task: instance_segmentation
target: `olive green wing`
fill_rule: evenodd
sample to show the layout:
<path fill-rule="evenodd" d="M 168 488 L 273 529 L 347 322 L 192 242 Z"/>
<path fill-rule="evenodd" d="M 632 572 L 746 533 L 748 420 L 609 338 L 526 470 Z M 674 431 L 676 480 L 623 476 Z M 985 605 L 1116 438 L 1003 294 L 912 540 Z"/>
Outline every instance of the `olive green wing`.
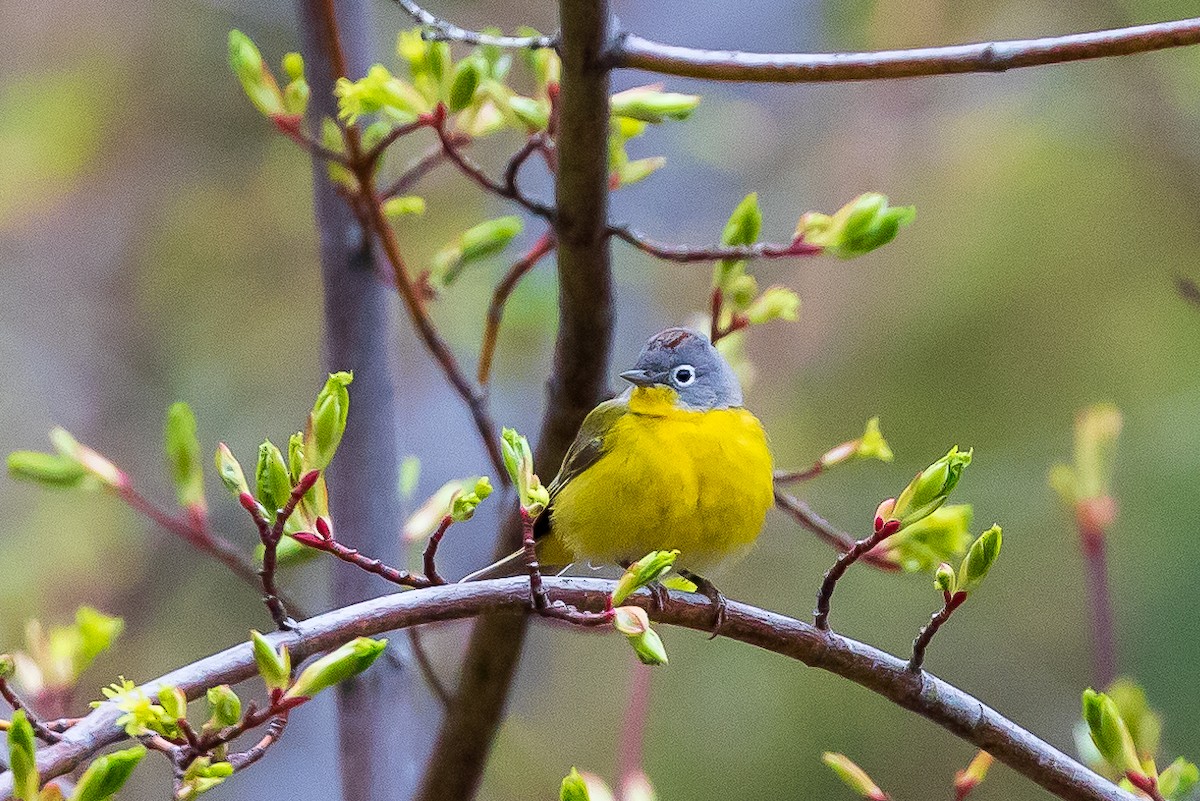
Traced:
<path fill-rule="evenodd" d="M 574 478 L 596 463 L 605 453 L 606 434 L 619 419 L 629 413 L 628 398 L 618 397 L 600 404 L 587 415 L 565 457 L 558 473 L 547 488 L 550 496 L 550 504 L 537 521 L 535 535 L 539 539 L 549 533 L 550 512 L 557 494 Z"/>

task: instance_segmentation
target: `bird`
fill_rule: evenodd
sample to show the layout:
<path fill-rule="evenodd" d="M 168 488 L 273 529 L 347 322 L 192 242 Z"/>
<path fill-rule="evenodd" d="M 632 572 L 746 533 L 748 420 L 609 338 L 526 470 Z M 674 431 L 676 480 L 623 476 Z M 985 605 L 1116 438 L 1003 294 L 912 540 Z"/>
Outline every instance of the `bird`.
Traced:
<path fill-rule="evenodd" d="M 706 576 L 740 559 L 756 541 L 774 500 L 772 457 L 765 431 L 758 418 L 744 407 L 741 386 L 732 368 L 706 335 L 686 328 L 669 328 L 650 337 L 631 369 L 619 374 L 630 386 L 623 394 L 599 404 L 586 416 L 554 479 L 547 487 L 551 500 L 534 525 L 539 563 L 545 566 L 578 563 L 628 565 L 654 550 L 679 550 L 674 568 L 714 602 L 718 611 L 715 630 L 723 620 L 726 600 Z M 524 557 L 521 550 L 467 577 L 463 581 L 511 575 L 520 570 Z"/>

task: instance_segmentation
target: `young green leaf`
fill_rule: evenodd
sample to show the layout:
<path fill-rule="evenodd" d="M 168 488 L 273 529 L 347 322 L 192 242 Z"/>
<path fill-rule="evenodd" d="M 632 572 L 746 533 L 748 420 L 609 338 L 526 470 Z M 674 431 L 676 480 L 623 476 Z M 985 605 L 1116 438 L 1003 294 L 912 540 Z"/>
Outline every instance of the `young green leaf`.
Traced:
<path fill-rule="evenodd" d="M 12 716 L 7 735 L 8 753 L 8 766 L 13 775 L 14 797 L 20 801 L 37 801 L 40 782 L 35 759 L 36 747 L 33 730 L 23 710 L 15 710 Z"/>
<path fill-rule="evenodd" d="M 128 779 L 147 752 L 144 746 L 138 745 L 97 758 L 85 771 L 71 796 L 71 801 L 108 801 L 124 786 Z"/>
<path fill-rule="evenodd" d="M 189 405 L 178 401 L 169 408 L 164 429 L 164 446 L 179 504 L 184 507 L 204 508 L 204 482 L 200 444 L 196 432 L 196 420 Z"/>
<path fill-rule="evenodd" d="M 387 640 L 377 640 L 364 637 L 359 637 L 316 661 L 303 671 L 296 681 L 285 693 L 285 698 L 306 698 L 314 696 L 325 689 L 365 671 L 386 648 Z"/>

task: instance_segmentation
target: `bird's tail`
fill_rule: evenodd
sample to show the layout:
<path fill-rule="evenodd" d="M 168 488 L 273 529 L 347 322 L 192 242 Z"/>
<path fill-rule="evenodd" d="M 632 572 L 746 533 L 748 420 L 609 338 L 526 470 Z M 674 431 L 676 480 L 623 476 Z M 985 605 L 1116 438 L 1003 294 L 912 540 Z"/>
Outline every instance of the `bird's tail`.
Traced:
<path fill-rule="evenodd" d="M 524 573 L 526 569 L 524 558 L 524 549 L 521 548 L 488 566 L 467 575 L 458 582 L 461 583 L 515 576 Z"/>

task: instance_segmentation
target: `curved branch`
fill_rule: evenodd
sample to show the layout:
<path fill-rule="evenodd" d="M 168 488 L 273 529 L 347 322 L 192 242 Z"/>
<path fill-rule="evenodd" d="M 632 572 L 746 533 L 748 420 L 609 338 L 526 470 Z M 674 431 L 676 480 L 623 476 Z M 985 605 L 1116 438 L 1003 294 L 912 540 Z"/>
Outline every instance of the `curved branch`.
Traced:
<path fill-rule="evenodd" d="M 609 64 L 614 67 L 634 68 L 660 73 L 711 80 L 795 83 L 873 80 L 969 73 L 995 73 L 1012 69 L 1131 54 L 1200 43 L 1200 17 L 1175 21 L 1054 37 L 903 50 L 850 53 L 814 54 L 755 53 L 705 50 L 663 44 L 629 34 L 624 36 L 609 53 Z"/>
<path fill-rule="evenodd" d="M 1059 797 L 1073 801 L 1134 801 L 1134 797 L 1084 767 L 963 691 L 927 673 L 910 673 L 906 662 L 853 639 L 821 631 L 805 622 L 730 600 L 721 636 L 762 648 L 844 677 L 934 722 L 955 735 L 979 747 Z M 326 613 L 300 623 L 296 632 L 281 632 L 267 636 L 275 645 L 287 645 L 296 661 L 333 648 L 357 636 L 371 636 L 416 625 L 498 612 L 518 614 L 529 610 L 529 581 L 524 576 L 506 579 L 442 586 L 390 595 Z M 78 767 L 100 749 L 124 739 L 124 732 L 114 724 L 122 712 L 106 702 L 67 732 L 59 743 L 38 751 L 38 769 L 47 780 Z M 143 687 L 152 696 L 162 685 L 176 685 L 191 698 L 199 697 L 209 686 L 246 680 L 257 672 L 250 644 L 244 643 L 169 673 Z M 708 632 L 711 628 L 711 601 L 699 594 L 670 592 L 661 610 L 657 610 L 644 589 L 627 601 L 642 606 L 657 622 Z M 545 578 L 545 586 L 554 598 L 584 609 L 600 610 L 616 584 L 609 580 L 574 578 Z M 0 801 L 11 801 L 12 773 L 0 774 Z"/>
<path fill-rule="evenodd" d="M 520 49 L 529 49 L 552 48 L 557 46 L 557 36 L 532 35 L 519 37 L 499 35 L 464 29 L 427 11 L 412 0 L 395 0 L 409 15 L 428 29 L 423 34 L 425 40 L 459 42 L 474 45 L 481 45 Z"/>

